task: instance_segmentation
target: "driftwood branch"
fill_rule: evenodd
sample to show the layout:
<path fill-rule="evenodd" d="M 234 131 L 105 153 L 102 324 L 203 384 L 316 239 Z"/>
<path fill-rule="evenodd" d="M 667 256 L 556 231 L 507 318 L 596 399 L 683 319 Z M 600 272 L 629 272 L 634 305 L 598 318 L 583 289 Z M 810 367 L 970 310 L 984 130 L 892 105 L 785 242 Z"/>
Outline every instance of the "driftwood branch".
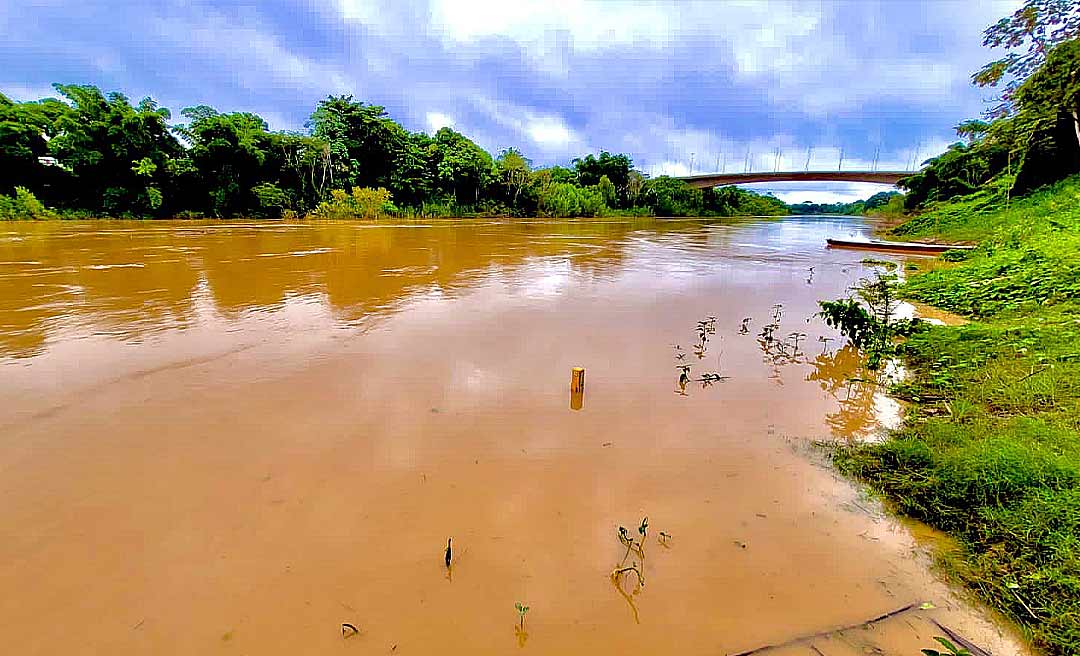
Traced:
<path fill-rule="evenodd" d="M 917 606 L 913 603 L 860 622 L 794 638 L 785 642 L 766 645 L 738 653 L 732 656 L 749 656 L 770 650 L 784 647 L 847 630 L 857 628 L 896 616 L 914 609 Z"/>
<path fill-rule="evenodd" d="M 983 649 L 974 644 L 948 627 L 942 624 L 935 619 L 933 623 L 946 634 L 954 643 L 958 644 L 970 652 L 972 656 L 991 656 L 990 652 Z"/>

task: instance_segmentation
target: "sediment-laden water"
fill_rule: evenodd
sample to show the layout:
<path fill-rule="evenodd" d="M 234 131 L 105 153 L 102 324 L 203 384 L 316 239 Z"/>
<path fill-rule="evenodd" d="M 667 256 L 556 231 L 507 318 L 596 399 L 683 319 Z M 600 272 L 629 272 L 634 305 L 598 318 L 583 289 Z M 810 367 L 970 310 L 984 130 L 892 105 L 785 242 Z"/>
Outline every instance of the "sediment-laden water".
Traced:
<path fill-rule="evenodd" d="M 347 652 L 393 654 L 616 653 L 724 654 L 790 641 L 912 607 L 874 625 L 796 642 L 775 653 L 918 654 L 946 624 L 999 654 L 1022 649 L 934 577 L 914 537 L 825 464 L 814 441 L 873 438 L 895 407 L 873 384 L 853 382 L 860 358 L 815 318 L 816 300 L 838 297 L 867 272 L 857 251 L 825 249 L 825 237 L 866 233 L 855 218 L 788 217 L 721 221 L 475 221 L 420 224 L 122 222 L 13 224 L 0 229 L 0 605 L 5 649 L 16 654 L 306 654 Z M 642 548 L 628 550 L 617 536 L 621 525 L 636 539 L 643 516 L 649 520 Z M 571 398 L 570 370 L 586 368 L 585 393 Z M 614 568 L 633 564 L 646 580 L 641 588 L 633 571 L 611 579 Z M 447 570 L 443 551 L 453 537 L 453 565 Z M 342 623 L 356 625 L 359 634 L 342 637 Z M 515 603 L 529 606 L 523 627 Z"/>

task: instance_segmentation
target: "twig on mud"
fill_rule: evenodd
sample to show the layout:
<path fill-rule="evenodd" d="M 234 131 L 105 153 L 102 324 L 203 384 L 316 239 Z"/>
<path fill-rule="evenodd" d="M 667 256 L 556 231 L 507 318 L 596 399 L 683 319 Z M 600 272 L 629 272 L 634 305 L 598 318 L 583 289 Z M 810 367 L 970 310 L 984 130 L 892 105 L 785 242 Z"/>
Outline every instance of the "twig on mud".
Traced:
<path fill-rule="evenodd" d="M 901 614 L 916 608 L 916 604 L 912 603 L 905 606 L 864 621 L 827 630 L 804 636 L 797 637 L 782 643 L 766 645 L 756 648 L 735 654 L 732 656 L 746 656 L 784 647 L 847 630 L 861 627 L 865 625 L 872 624 Z"/>
<path fill-rule="evenodd" d="M 991 656 L 990 652 L 983 649 L 972 643 L 968 640 L 954 631 L 940 623 L 936 619 L 932 619 L 933 623 L 940 629 L 948 635 L 951 640 L 957 643 L 970 652 L 972 656 Z"/>

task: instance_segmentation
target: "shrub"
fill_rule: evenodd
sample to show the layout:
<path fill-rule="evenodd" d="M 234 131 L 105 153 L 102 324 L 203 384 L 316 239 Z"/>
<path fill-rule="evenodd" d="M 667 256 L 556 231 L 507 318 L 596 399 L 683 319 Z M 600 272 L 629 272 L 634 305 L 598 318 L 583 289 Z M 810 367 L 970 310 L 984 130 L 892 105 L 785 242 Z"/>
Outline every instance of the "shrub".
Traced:
<path fill-rule="evenodd" d="M 342 219 L 360 218 L 373 219 L 397 213 L 399 209 L 392 203 L 390 192 L 384 188 L 353 187 L 350 194 L 340 189 L 332 190 L 330 200 L 320 203 L 313 214 L 321 218 Z"/>
<path fill-rule="evenodd" d="M 47 209 L 26 187 L 16 187 L 13 196 L 0 195 L 0 220 L 38 220 L 56 218 L 55 214 Z"/>

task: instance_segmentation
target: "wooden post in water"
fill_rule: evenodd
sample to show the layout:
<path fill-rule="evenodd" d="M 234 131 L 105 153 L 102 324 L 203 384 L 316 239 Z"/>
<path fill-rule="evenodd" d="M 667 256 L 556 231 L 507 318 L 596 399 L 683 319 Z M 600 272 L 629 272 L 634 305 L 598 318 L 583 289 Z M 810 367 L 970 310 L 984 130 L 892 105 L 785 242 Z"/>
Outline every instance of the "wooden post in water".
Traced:
<path fill-rule="evenodd" d="M 571 386 L 571 397 L 570 406 L 572 410 L 581 410 L 583 406 L 584 383 L 585 371 L 583 367 L 572 367 Z"/>
<path fill-rule="evenodd" d="M 585 369 L 581 367 L 572 367 L 571 386 L 571 392 L 580 392 L 584 390 L 585 378 Z"/>

